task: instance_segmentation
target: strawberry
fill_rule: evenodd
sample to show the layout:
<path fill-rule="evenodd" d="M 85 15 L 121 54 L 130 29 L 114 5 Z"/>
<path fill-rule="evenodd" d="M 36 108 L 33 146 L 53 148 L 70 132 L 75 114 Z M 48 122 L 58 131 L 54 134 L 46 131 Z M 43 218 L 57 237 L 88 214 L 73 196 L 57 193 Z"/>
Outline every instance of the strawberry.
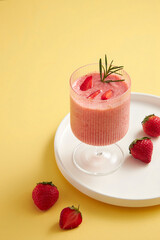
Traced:
<path fill-rule="evenodd" d="M 57 201 L 59 196 L 59 192 L 56 186 L 50 182 L 41 182 L 37 184 L 37 185 L 33 190 L 32 194 L 32 198 L 36 206 L 41 210 L 47 210 L 54 205 L 56 201 Z"/>
<path fill-rule="evenodd" d="M 90 94 L 87 98 L 90 99 L 94 99 L 98 94 L 102 92 L 102 90 L 98 90 Z"/>
<path fill-rule="evenodd" d="M 156 137 L 160 136 L 160 117 L 156 116 L 153 114 L 146 116 L 142 122 L 142 126 L 145 133 L 150 136 L 155 137 Z"/>
<path fill-rule="evenodd" d="M 81 85 L 80 88 L 80 90 L 85 91 L 91 88 L 92 88 L 93 85 L 92 76 L 88 76 Z"/>
<path fill-rule="evenodd" d="M 77 227 L 81 224 L 82 220 L 82 215 L 80 211 L 79 212 L 79 208 L 80 207 L 76 208 L 73 206 L 71 207 L 67 207 L 62 210 L 60 216 L 59 224 L 60 228 L 65 229 L 72 229 Z"/>
<path fill-rule="evenodd" d="M 101 97 L 102 100 L 106 100 L 110 98 L 111 98 L 111 97 L 113 93 L 114 92 L 110 89 L 106 91 Z"/>
<path fill-rule="evenodd" d="M 153 144 L 149 137 L 144 137 L 140 139 L 136 139 L 130 144 L 129 149 L 130 153 L 133 157 L 142 161 L 146 163 L 149 163 L 151 160 L 153 149 Z"/>

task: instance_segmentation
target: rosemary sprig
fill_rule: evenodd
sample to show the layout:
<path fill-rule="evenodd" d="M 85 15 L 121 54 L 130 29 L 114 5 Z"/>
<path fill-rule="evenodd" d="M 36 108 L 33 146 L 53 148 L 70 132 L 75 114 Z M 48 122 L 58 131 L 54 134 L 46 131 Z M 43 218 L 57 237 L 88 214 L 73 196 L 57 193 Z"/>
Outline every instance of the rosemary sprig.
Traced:
<path fill-rule="evenodd" d="M 109 79 L 105 81 L 106 78 L 110 75 L 114 73 L 115 73 L 119 75 L 123 75 L 122 74 L 118 72 L 123 69 L 123 66 L 114 66 L 112 65 L 113 61 L 113 59 L 111 62 L 108 68 L 107 57 L 105 54 L 105 67 L 103 66 L 101 58 L 100 57 L 99 64 L 99 68 L 101 81 L 106 83 L 113 82 L 118 82 L 125 81 L 124 79 L 116 80 L 111 80 Z"/>

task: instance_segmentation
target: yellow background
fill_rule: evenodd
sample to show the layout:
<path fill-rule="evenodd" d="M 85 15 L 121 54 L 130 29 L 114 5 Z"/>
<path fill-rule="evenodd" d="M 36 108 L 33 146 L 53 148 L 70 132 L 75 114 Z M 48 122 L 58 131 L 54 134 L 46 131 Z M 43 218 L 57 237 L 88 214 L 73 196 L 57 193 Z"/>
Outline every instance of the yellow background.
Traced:
<path fill-rule="evenodd" d="M 74 0 L 0 0 L 0 164 L 0 239 L 4 240 L 17 239 L 29 240 L 36 239 L 57 239 L 81 239 L 136 240 L 160 240 L 160 234 L 159 228 L 160 222 L 160 206 L 144 208 L 126 208 L 113 206 L 99 202 L 84 195 L 67 182 L 58 169 L 55 161 L 53 145 L 55 132 L 61 121 L 69 111 L 69 87 L 68 83 L 70 75 L 76 68 L 89 63 L 98 62 L 99 58 L 103 58 L 106 52 L 110 61 L 113 59 L 116 65 L 124 65 L 132 80 L 132 91 L 160 95 L 159 61 L 160 57 L 160 0 L 136 0 L 132 1 L 126 0 L 82 0 L 78 1 Z M 60 191 L 59 201 L 48 212 L 40 212 L 33 204 L 31 194 L 36 183 L 44 180 L 53 181 Z M 78 228 L 68 231 L 61 231 L 58 225 L 59 215 L 63 208 L 72 205 L 79 205 L 83 215 L 83 222 Z"/>

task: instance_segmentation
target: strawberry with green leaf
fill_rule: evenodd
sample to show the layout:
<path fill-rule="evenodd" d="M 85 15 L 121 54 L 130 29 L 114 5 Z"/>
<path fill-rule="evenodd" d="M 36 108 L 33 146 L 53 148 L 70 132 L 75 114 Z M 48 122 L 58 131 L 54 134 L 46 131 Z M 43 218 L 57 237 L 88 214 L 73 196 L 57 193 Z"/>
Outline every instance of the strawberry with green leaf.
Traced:
<path fill-rule="evenodd" d="M 51 182 L 39 182 L 41 183 L 37 183 L 36 187 L 33 190 L 32 194 L 32 198 L 36 206 L 41 210 L 47 210 L 55 204 L 59 197 L 59 192 L 56 186 Z"/>
<path fill-rule="evenodd" d="M 160 136 L 160 117 L 157 116 L 153 114 L 146 116 L 142 122 L 142 126 L 145 133 L 150 136 L 155 137 L 156 137 Z"/>
<path fill-rule="evenodd" d="M 79 208 L 80 207 L 76 208 L 73 206 L 71 207 L 67 207 L 62 210 L 60 216 L 59 225 L 61 229 L 72 229 L 77 227 L 81 224 L 82 220 L 82 215 L 80 211 L 79 212 Z"/>
<path fill-rule="evenodd" d="M 142 137 L 144 138 L 136 139 L 130 144 L 129 149 L 130 154 L 136 159 L 138 159 L 144 162 L 144 163 L 148 163 L 151 162 L 152 155 L 153 149 L 153 144 L 150 138 L 146 137 Z"/>

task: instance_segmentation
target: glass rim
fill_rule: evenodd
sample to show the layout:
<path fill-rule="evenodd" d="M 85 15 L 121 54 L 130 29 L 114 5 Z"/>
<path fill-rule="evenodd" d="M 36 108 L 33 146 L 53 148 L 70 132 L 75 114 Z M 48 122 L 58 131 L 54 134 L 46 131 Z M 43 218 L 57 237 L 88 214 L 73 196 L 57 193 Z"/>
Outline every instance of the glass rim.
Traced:
<path fill-rule="evenodd" d="M 88 66 L 99 65 L 98 63 L 89 63 L 91 64 L 87 64 L 82 66 L 78 68 L 74 71 L 72 73 L 70 77 L 69 84 L 70 82 L 70 88 L 74 93 L 77 96 L 83 99 L 89 103 L 89 102 L 104 103 L 110 103 L 114 101 L 117 101 L 124 96 L 129 92 L 130 92 L 131 86 L 131 81 L 130 77 L 126 71 L 122 69 L 121 71 L 125 73 L 127 76 L 128 81 L 126 82 L 128 82 L 127 86 L 128 84 L 128 89 L 122 94 L 116 97 L 110 99 L 104 100 L 103 100 L 87 99 L 86 97 L 79 94 L 73 89 L 71 82 L 73 75 L 81 69 Z"/>

